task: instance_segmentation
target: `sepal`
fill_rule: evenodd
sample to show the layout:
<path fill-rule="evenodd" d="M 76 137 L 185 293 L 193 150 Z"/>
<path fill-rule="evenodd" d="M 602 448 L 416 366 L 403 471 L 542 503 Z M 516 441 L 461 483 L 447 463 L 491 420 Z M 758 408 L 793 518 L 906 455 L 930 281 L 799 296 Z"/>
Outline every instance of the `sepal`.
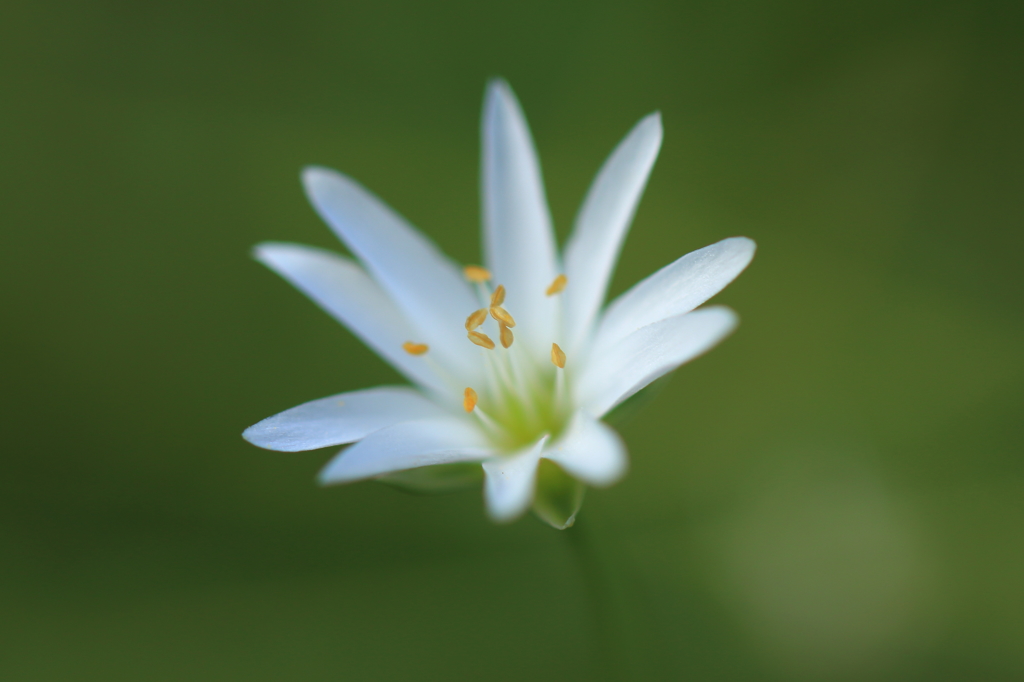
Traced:
<path fill-rule="evenodd" d="M 563 530 L 572 526 L 583 501 L 585 485 L 565 472 L 562 468 L 552 461 L 542 458 L 538 466 L 535 497 L 533 504 L 533 511 L 541 519 L 556 529 Z"/>

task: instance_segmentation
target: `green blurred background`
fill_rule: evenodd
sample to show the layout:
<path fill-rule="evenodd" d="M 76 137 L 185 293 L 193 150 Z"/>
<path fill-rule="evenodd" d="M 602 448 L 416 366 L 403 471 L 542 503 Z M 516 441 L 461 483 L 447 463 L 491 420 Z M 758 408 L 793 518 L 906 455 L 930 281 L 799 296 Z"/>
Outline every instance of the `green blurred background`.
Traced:
<path fill-rule="evenodd" d="M 19 1 L 0 7 L 0 275 L 3 279 L 3 475 L 0 479 L 0 680 L 564 680 L 593 678 L 719 680 L 1024 680 L 1024 318 L 1020 259 L 1024 248 L 1024 15 L 1020 2 L 574 2 L 460 3 Z M 607 587 L 611 643 L 600 661 L 587 589 L 566 537 L 529 516 L 507 527 L 486 521 L 479 492 L 418 498 L 372 482 L 322 490 L 312 478 L 333 451 L 291 454 L 264 452 L 241 441 L 243 427 L 308 399 L 396 380 L 396 373 L 292 288 L 249 258 L 250 246 L 268 238 L 341 248 L 302 197 L 297 171 L 309 162 L 335 167 L 363 181 L 462 262 L 478 262 L 478 126 L 484 83 L 493 74 L 507 77 L 523 102 L 540 150 L 552 211 L 562 240 L 598 165 L 636 120 L 655 109 L 663 111 L 666 141 L 615 277 L 614 293 L 688 251 L 739 233 L 760 244 L 752 267 L 717 299 L 741 313 L 741 329 L 714 352 L 682 368 L 659 398 L 621 429 L 633 457 L 631 474 L 612 490 L 590 491 L 581 515 Z"/>

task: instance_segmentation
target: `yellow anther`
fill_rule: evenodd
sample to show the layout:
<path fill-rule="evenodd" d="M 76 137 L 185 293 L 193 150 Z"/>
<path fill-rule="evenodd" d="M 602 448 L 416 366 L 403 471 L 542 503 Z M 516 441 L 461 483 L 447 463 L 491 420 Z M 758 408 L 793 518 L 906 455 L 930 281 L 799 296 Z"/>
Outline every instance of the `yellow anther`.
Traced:
<path fill-rule="evenodd" d="M 553 281 L 546 290 L 546 295 L 551 296 L 560 293 L 566 286 L 567 282 L 567 278 L 565 274 L 559 274 Z"/>
<path fill-rule="evenodd" d="M 500 323 L 508 327 L 515 327 L 516 324 L 514 318 L 503 308 L 499 306 L 492 306 L 490 309 L 490 313 L 493 318 Z"/>
<path fill-rule="evenodd" d="M 487 309 L 480 309 L 468 316 L 465 323 L 466 330 L 471 332 L 480 326 L 486 320 L 487 314 Z"/>
<path fill-rule="evenodd" d="M 551 356 L 551 362 L 561 369 L 565 367 L 566 355 L 558 345 L 557 343 L 552 343 Z"/>
<path fill-rule="evenodd" d="M 513 334 L 509 327 L 503 324 L 499 324 L 500 332 L 500 341 L 502 346 L 507 349 L 511 346 L 514 340 Z"/>
<path fill-rule="evenodd" d="M 427 344 L 416 343 L 408 341 L 402 344 L 402 348 L 408 353 L 415 356 L 422 355 L 428 352 L 429 348 Z"/>
<path fill-rule="evenodd" d="M 498 285 L 492 295 L 490 303 L 491 307 L 501 306 L 505 299 L 505 289 L 504 285 Z"/>
<path fill-rule="evenodd" d="M 471 282 L 478 283 L 484 282 L 490 280 L 492 276 L 489 270 L 480 266 L 472 265 L 464 266 L 463 272 L 466 279 Z"/>
<path fill-rule="evenodd" d="M 464 398 L 463 405 L 464 409 L 467 413 L 473 411 L 478 401 L 478 396 L 474 389 L 467 387 L 464 392 Z"/>
<path fill-rule="evenodd" d="M 489 349 L 493 349 L 495 346 L 494 342 L 485 334 L 471 330 L 468 334 L 469 340 L 479 346 Z"/>

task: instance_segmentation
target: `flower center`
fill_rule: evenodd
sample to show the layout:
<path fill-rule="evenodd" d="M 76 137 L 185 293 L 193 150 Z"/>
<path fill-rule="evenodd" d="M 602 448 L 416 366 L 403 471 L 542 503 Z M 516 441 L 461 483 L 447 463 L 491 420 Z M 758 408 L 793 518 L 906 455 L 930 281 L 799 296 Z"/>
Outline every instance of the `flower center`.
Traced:
<path fill-rule="evenodd" d="M 515 344 L 516 319 L 503 306 L 507 291 L 502 284 L 490 290 L 491 273 L 483 267 L 470 265 L 464 268 L 464 275 L 476 288 L 483 307 L 470 313 L 464 322 L 468 341 L 484 349 L 484 385 L 464 388 L 462 408 L 479 421 L 483 429 L 500 451 L 511 453 L 535 442 L 545 434 L 557 438 L 571 415 L 565 374 L 566 356 L 557 343 L 551 343 L 550 364 L 539 362 L 520 344 Z M 559 294 L 567 284 L 567 277 L 563 274 L 556 277 L 544 293 L 549 297 Z M 421 355 L 429 351 L 425 344 L 408 342 L 402 346 L 410 354 Z M 496 326 L 498 345 L 483 329 L 489 317 Z"/>

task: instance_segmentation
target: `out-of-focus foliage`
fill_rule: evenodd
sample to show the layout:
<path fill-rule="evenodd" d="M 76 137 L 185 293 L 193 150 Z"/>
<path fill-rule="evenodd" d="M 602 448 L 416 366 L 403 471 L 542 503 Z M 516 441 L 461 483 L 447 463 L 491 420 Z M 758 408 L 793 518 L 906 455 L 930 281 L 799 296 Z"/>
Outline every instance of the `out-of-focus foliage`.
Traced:
<path fill-rule="evenodd" d="M 622 680 L 1006 680 L 1024 677 L 1024 427 L 1024 320 L 1020 258 L 1024 250 L 1024 87 L 1021 4 L 993 2 L 273 3 L 14 0 L 0 10 L 0 185 L 4 470 L 0 482 L 0 676 L 5 680 L 571 680 L 594 673 L 592 609 L 565 535 L 530 517 L 508 527 L 487 522 L 478 491 L 417 497 L 374 482 L 320 490 L 312 476 L 332 452 L 286 454 L 257 451 L 238 436 L 246 425 L 306 400 L 398 379 L 392 370 L 290 287 L 247 258 L 252 243 L 273 238 L 340 248 L 306 203 L 296 177 L 304 163 L 332 165 L 365 183 L 463 262 L 478 262 L 478 119 L 485 78 L 505 75 L 521 97 L 537 139 L 556 225 L 562 238 L 599 163 L 634 122 L 655 108 L 664 112 L 665 143 L 614 281 L 615 292 L 686 252 L 734 234 L 754 237 L 760 248 L 752 267 L 717 300 L 741 313 L 740 331 L 714 352 L 682 368 L 664 391 L 622 428 L 633 458 L 630 476 L 609 491 L 589 491 L 580 519 L 596 544 L 611 595 L 613 665 Z"/>

